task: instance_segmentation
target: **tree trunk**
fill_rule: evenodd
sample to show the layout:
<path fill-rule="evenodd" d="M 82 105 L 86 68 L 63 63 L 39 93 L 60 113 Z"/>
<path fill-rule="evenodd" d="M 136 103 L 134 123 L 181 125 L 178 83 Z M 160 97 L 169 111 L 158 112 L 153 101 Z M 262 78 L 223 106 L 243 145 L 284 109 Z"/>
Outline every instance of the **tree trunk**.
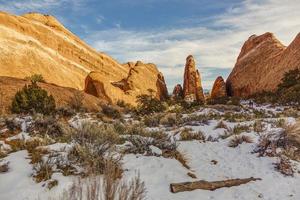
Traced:
<path fill-rule="evenodd" d="M 171 192 L 175 193 L 187 191 L 192 191 L 197 189 L 210 190 L 215 190 L 220 188 L 227 187 L 237 186 L 243 184 L 245 184 L 251 181 L 261 180 L 260 178 L 256 178 L 250 177 L 252 178 L 240 179 L 231 179 L 222 181 L 218 181 L 210 182 L 202 180 L 194 182 L 173 183 L 170 184 L 170 186 Z"/>

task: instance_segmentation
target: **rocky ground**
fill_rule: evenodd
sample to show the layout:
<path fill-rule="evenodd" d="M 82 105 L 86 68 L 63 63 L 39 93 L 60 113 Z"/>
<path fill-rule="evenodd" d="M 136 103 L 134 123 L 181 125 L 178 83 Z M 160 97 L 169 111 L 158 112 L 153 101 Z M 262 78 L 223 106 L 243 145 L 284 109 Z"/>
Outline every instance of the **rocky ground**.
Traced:
<path fill-rule="evenodd" d="M 300 199 L 299 184 L 300 186 L 299 132 L 298 111 L 290 107 L 263 105 L 248 106 L 248 102 L 243 102 L 241 106 L 221 105 L 199 107 L 193 111 L 189 110 L 179 112 L 170 111 L 142 117 L 129 113 L 118 116 L 113 115 L 109 117 L 101 113 L 79 113 L 74 116 L 66 116 L 58 118 L 45 117 L 40 115 L 32 116 L 7 116 L 1 118 L 0 131 L 0 199 L 66 199 L 75 183 L 79 181 L 77 185 L 96 185 L 90 182 L 91 176 L 96 180 L 107 180 L 105 167 L 101 168 L 103 160 L 114 161 L 114 167 L 118 165 L 118 179 L 123 183 L 127 183 L 135 178 L 137 184 L 146 198 L 152 200 L 195 199 L 214 199 L 218 200 L 227 199 L 245 200 L 254 199 L 277 200 L 288 199 L 295 200 Z M 176 193 L 170 191 L 170 183 L 190 182 L 199 180 L 212 181 L 223 181 L 231 179 L 251 177 L 262 179 L 237 186 L 221 188 L 213 191 L 200 189 Z M 88 196 L 89 188 L 81 187 L 83 199 Z M 102 194 L 107 190 L 103 189 L 98 192 Z"/>

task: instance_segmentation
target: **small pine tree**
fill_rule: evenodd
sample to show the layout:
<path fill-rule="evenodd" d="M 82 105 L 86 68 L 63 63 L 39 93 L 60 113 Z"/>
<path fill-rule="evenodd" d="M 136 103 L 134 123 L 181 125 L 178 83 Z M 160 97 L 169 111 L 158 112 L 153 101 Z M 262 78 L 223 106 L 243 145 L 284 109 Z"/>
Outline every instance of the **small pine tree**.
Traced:
<path fill-rule="evenodd" d="M 33 75 L 26 77 L 25 76 L 25 80 L 28 80 L 32 82 L 33 83 L 41 82 L 45 82 L 45 81 L 44 77 L 40 74 L 33 74 Z"/>
<path fill-rule="evenodd" d="M 52 95 L 48 96 L 48 95 L 47 91 L 38 86 L 36 82 L 32 82 L 31 85 L 25 85 L 22 90 L 17 92 L 15 95 L 14 100 L 13 98 L 11 109 L 13 113 L 34 113 L 51 114 L 54 110 L 55 112 L 55 101 Z"/>
<path fill-rule="evenodd" d="M 165 110 L 166 109 L 164 105 L 160 100 L 156 98 L 151 95 L 149 95 L 143 94 L 145 95 L 141 95 L 137 96 L 138 107 L 137 108 L 138 113 L 143 114 L 149 114 L 157 112 L 161 112 Z"/>

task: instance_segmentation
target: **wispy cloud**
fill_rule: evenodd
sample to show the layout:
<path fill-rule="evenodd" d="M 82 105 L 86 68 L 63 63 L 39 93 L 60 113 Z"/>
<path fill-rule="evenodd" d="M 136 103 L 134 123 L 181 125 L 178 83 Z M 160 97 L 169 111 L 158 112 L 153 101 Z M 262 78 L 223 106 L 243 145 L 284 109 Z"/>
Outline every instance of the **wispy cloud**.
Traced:
<path fill-rule="evenodd" d="M 130 60 L 142 60 L 146 62 L 153 62 L 157 64 L 166 77 L 169 83 L 173 84 L 174 80 L 181 82 L 186 55 L 194 54 L 199 69 L 202 73 L 204 86 L 210 88 L 212 84 L 212 75 L 217 77 L 217 71 L 214 69 L 220 69 L 220 73 L 226 76 L 229 72 L 223 73 L 222 69 L 233 68 L 243 42 L 252 34 L 261 34 L 265 32 L 273 32 L 285 44 L 289 44 L 300 30 L 300 4 L 298 0 L 246 0 L 229 9 L 225 13 L 211 17 L 207 26 L 200 25 L 188 28 L 172 28 L 148 31 L 132 30 L 128 30 L 120 28 L 100 31 L 90 31 L 86 40 L 97 49 L 108 53 L 123 62 Z M 213 69 L 214 73 L 209 76 L 210 69 Z M 196 25 L 198 20 L 194 19 Z"/>
<path fill-rule="evenodd" d="M 8 0 L 10 1 L 4 0 L 0 0 L 0 10 L 18 14 L 21 13 L 31 11 L 44 10 L 48 10 L 59 7 L 65 4 L 66 4 L 71 8 L 75 10 L 77 10 L 81 7 L 84 2 L 84 0 Z"/>

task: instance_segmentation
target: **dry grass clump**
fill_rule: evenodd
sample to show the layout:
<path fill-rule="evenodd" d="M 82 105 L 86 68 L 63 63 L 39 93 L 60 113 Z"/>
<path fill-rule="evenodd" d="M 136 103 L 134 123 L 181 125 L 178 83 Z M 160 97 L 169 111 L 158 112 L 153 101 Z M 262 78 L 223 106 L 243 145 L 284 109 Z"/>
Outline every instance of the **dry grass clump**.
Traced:
<path fill-rule="evenodd" d="M 210 116 L 204 115 L 200 115 L 192 114 L 187 117 L 183 118 L 182 117 L 180 124 L 183 125 L 191 125 L 195 124 L 200 125 L 209 125 L 209 122 Z"/>
<path fill-rule="evenodd" d="M 163 157 L 168 158 L 173 158 L 180 162 L 186 169 L 190 169 L 190 166 L 188 164 L 188 159 L 185 154 L 180 153 L 177 149 L 173 149 L 171 150 L 167 150 L 163 151 Z"/>
<path fill-rule="evenodd" d="M 186 128 L 182 130 L 180 134 L 181 140 L 184 141 L 199 140 L 205 141 L 205 137 L 203 133 L 204 132 L 198 131 L 199 132 L 194 132 L 190 129 Z"/>
<path fill-rule="evenodd" d="M 254 132 L 258 133 L 259 134 L 263 132 L 264 130 L 264 125 L 262 121 L 263 120 L 256 120 L 253 125 L 253 128 Z"/>
<path fill-rule="evenodd" d="M 4 173 L 8 172 L 9 168 L 9 162 L 4 162 L 6 163 L 0 163 L 0 173 Z"/>
<path fill-rule="evenodd" d="M 35 181 L 38 183 L 43 182 L 41 181 L 46 181 L 50 179 L 51 179 L 53 173 L 54 163 L 54 159 L 53 161 L 52 157 L 50 157 L 44 161 L 43 159 L 34 164 L 33 168 L 34 172 L 35 172 L 33 176 Z"/>
<path fill-rule="evenodd" d="M 18 139 L 14 139 L 16 140 L 5 141 L 6 144 L 10 145 L 11 149 L 11 152 L 14 152 L 26 149 L 26 145 L 24 140 Z"/>
<path fill-rule="evenodd" d="M 230 122 L 236 122 L 249 121 L 251 118 L 251 116 L 247 114 L 240 113 L 226 112 L 225 113 L 223 116 L 223 120 Z"/>
<path fill-rule="evenodd" d="M 146 190 L 144 182 L 142 182 L 139 175 L 137 176 L 129 182 L 122 180 L 117 177 L 118 174 L 114 164 L 108 162 L 105 166 L 103 175 L 103 179 L 98 176 L 91 176 L 84 180 L 80 178 L 75 181 L 69 190 L 64 192 L 63 196 L 59 199 L 64 200 L 74 199 L 79 200 L 142 200 L 146 199 Z"/>
<path fill-rule="evenodd" d="M 0 159 L 6 157 L 7 155 L 7 153 L 3 152 L 0 150 Z M 1 147 L 1 146 L 0 145 L 0 147 Z"/>
<path fill-rule="evenodd" d="M 224 121 L 222 120 L 220 121 L 219 121 L 215 128 L 216 129 L 223 129 L 221 128 L 225 129 L 229 129 L 228 128 Z"/>
<path fill-rule="evenodd" d="M 245 142 L 246 143 L 253 143 L 253 141 L 251 137 L 249 136 L 244 135 L 240 136 L 234 136 L 234 138 L 232 138 L 229 142 L 228 146 L 234 148 L 241 144 Z"/>
<path fill-rule="evenodd" d="M 127 124 L 125 125 L 121 123 L 115 123 L 114 126 L 115 131 L 119 134 L 122 135 L 136 136 L 149 137 L 157 139 L 167 139 L 167 135 L 160 131 L 147 130 L 142 124 Z"/>
<path fill-rule="evenodd" d="M 233 135 L 239 135 L 243 132 L 248 132 L 250 129 L 251 128 L 247 125 L 241 125 L 239 124 L 237 125 L 232 128 L 228 127 L 226 131 L 225 129 L 224 135 L 219 136 L 223 139 L 225 139 Z"/>
<path fill-rule="evenodd" d="M 291 163 L 289 159 L 283 156 L 281 156 L 279 162 L 274 164 L 275 165 L 275 169 L 279 171 L 281 173 L 286 176 L 292 176 L 294 175 L 294 171 Z"/>

